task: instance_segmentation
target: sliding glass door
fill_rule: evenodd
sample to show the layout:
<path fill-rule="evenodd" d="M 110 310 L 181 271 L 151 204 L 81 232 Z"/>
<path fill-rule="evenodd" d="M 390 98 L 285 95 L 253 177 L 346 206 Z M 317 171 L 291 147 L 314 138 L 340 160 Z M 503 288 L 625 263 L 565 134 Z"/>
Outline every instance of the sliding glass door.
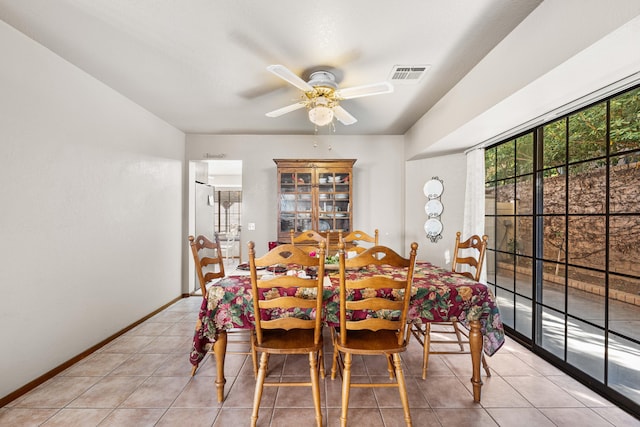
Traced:
<path fill-rule="evenodd" d="M 486 175 L 486 232 L 490 237 L 487 258 L 488 282 L 496 294 L 504 321 L 510 334 L 623 406 L 640 414 L 640 243 L 640 89 L 636 88 L 543 125 L 517 137 L 488 148 L 485 153 Z"/>

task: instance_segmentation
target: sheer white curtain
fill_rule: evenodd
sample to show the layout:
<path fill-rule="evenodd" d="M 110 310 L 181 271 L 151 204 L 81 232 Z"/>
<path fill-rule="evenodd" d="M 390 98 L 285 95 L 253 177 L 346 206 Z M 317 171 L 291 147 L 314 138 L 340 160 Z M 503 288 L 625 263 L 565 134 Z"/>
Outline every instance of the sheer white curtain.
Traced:
<path fill-rule="evenodd" d="M 472 235 L 476 234 L 480 236 L 484 235 L 485 213 L 485 191 L 484 187 L 485 179 L 485 162 L 484 149 L 480 148 L 469 151 L 466 156 L 467 164 L 467 171 L 465 195 L 464 216 L 462 235 L 462 239 L 465 239 Z M 483 265 L 480 281 L 486 284 L 486 270 Z"/>

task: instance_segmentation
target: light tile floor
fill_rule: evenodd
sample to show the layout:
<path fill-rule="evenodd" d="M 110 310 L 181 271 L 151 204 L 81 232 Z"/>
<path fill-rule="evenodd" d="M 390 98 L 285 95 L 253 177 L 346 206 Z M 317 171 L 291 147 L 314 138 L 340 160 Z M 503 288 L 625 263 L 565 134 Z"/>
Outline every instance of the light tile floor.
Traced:
<path fill-rule="evenodd" d="M 255 383 L 249 356 L 228 354 L 226 364 L 226 401 L 217 403 L 215 388 L 215 360 L 210 355 L 204 360 L 195 376 L 191 378 L 188 354 L 201 297 L 196 296 L 181 300 L 50 380 L 0 409 L 0 426 L 227 426 L 248 426 Z M 639 421 L 508 338 L 505 346 L 488 361 L 493 373 L 490 378 L 483 377 L 482 404 L 473 403 L 470 380 L 471 367 L 469 355 L 431 355 L 427 381 L 421 379 L 422 349 L 414 339 L 403 357 L 414 426 L 640 426 Z M 313 407 L 310 390 L 303 388 L 267 388 L 264 393 L 258 425 L 265 427 L 308 426 L 314 424 Z M 353 389 L 349 412 L 350 425 L 383 426 L 387 427 L 404 425 L 398 395 L 395 389 Z M 341 380 L 322 379 L 322 399 L 325 426 L 339 426 Z M 307 372 L 306 359 L 272 357 L 270 364 L 270 379 L 285 376 L 284 372 Z M 354 363 L 354 375 L 379 379 L 387 378 L 386 363 L 378 358 Z M 331 346 L 327 338 L 327 373 L 330 369 Z"/>

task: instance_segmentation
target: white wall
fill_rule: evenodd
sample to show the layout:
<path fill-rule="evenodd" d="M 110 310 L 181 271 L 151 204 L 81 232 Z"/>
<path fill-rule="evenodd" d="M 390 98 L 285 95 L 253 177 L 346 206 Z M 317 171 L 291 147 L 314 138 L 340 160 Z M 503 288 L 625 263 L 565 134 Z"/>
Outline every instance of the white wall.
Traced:
<path fill-rule="evenodd" d="M 377 227 L 380 231 L 380 242 L 391 247 L 406 251 L 403 247 L 404 239 L 403 209 L 404 205 L 404 157 L 402 136 L 355 136 L 325 135 L 316 137 L 307 135 L 263 135 L 187 135 L 187 159 L 192 160 L 202 160 L 208 155 L 224 155 L 224 160 L 243 160 L 243 205 L 242 244 L 246 245 L 249 240 L 255 241 L 257 249 L 267 251 L 267 242 L 276 239 L 277 225 L 277 208 L 276 165 L 273 158 L 310 158 L 314 159 L 333 158 L 355 158 L 354 173 L 354 227 L 371 233 Z M 256 231 L 248 231 L 248 222 L 256 223 Z"/>
<path fill-rule="evenodd" d="M 182 217 L 182 181 L 185 135 L 0 21 L 0 50 L 3 56 L 0 71 L 0 237 L 0 336 L 3 349 L 0 353 L 0 397 L 7 395 L 181 295 Z"/>

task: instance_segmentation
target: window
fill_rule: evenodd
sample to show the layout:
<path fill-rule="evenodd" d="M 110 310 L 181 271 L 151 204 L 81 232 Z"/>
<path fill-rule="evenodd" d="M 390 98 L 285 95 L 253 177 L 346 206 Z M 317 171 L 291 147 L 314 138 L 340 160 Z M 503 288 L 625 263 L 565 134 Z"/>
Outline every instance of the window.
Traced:
<path fill-rule="evenodd" d="M 219 234 L 224 235 L 228 233 L 238 232 L 241 223 L 242 213 L 242 191 L 217 191 L 216 204 L 216 219 L 215 229 Z"/>
<path fill-rule="evenodd" d="M 573 372 L 579 371 L 578 377 L 624 407 L 640 413 L 640 307 L 640 197 L 640 88 L 635 88 L 543 125 L 516 137 L 488 148 L 485 152 L 486 178 L 486 232 L 490 237 L 487 255 L 488 284 L 495 293 L 508 332 L 536 352 Z"/>

